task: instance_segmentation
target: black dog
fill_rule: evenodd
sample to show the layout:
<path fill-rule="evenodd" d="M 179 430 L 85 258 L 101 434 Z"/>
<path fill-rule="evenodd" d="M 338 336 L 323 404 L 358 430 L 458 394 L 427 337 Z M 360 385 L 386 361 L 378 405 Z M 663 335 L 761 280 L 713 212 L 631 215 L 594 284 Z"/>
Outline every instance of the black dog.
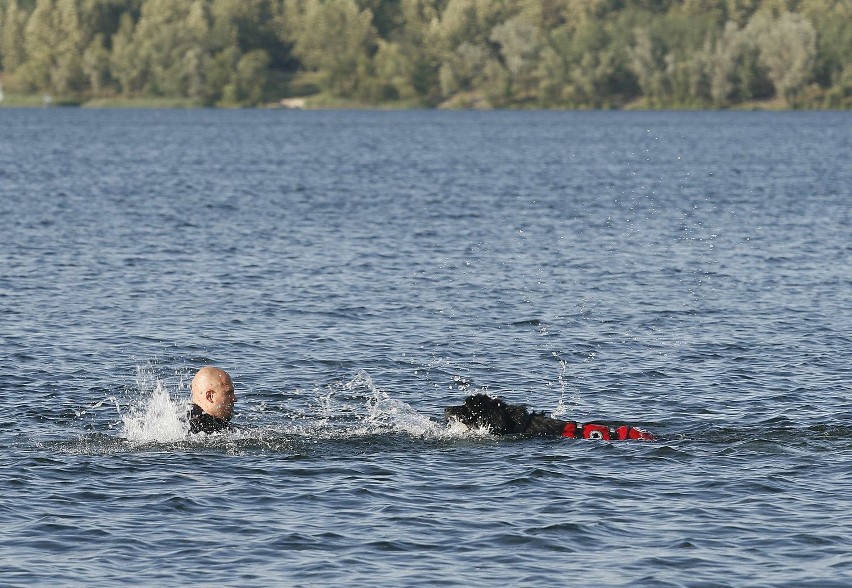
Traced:
<path fill-rule="evenodd" d="M 606 424 L 594 423 L 578 423 L 571 421 L 565 421 L 546 416 L 543 412 L 529 411 L 524 405 L 512 405 L 499 398 L 492 397 L 485 394 L 476 394 L 466 398 L 462 406 L 452 406 L 445 409 L 445 419 L 459 422 L 470 428 L 486 428 L 491 434 L 498 435 L 548 436 L 611 440 L 655 440 L 654 436 L 648 432 L 626 425 L 612 427 Z"/>

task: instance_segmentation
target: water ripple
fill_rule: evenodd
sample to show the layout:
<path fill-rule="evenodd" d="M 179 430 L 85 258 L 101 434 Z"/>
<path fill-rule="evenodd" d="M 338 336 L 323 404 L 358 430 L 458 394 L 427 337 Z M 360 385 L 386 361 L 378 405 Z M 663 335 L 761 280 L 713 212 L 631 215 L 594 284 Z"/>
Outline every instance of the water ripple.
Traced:
<path fill-rule="evenodd" d="M 406 586 L 543 585 L 554 581 L 621 586 L 844 586 L 852 583 L 847 469 L 852 449 L 849 351 L 852 344 L 848 267 L 850 212 L 849 119 L 845 113 L 549 113 L 2 110 L 0 209 L 9 229 L 0 233 L 1 389 L 7 416 L 0 424 L 0 578 L 12 585 L 402 585 Z M 602 443 L 556 439 L 507 439 L 455 430 L 441 421 L 443 408 L 478 390 L 574 419 L 629 421 L 656 432 L 657 443 Z M 190 438 L 180 420 L 195 368 L 212 362 L 232 372 L 239 397 L 232 433 Z"/>

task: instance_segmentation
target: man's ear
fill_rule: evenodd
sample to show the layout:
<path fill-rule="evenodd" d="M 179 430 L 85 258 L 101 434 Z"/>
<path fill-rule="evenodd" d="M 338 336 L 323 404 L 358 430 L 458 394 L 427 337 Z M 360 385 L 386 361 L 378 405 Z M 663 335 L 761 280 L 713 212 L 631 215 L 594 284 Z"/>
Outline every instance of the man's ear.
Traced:
<path fill-rule="evenodd" d="M 208 389 L 205 393 L 205 397 L 208 402 L 213 402 L 214 392 L 213 390 Z"/>

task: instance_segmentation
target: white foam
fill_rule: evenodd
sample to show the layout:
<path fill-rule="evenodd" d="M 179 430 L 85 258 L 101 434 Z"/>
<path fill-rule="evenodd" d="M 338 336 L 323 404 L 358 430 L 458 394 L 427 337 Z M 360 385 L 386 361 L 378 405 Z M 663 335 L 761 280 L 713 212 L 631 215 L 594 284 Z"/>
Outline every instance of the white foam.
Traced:
<path fill-rule="evenodd" d="M 397 432 L 403 432 L 415 436 L 438 436 L 444 429 L 427 417 L 419 413 L 406 403 L 392 398 L 386 393 L 377 391 L 377 395 L 369 400 L 367 406 L 368 412 L 366 423 L 369 427 L 378 430 L 389 430 Z"/>
<path fill-rule="evenodd" d="M 551 415 L 555 418 L 559 418 L 568 413 L 569 411 L 569 407 L 565 399 L 568 386 L 566 375 L 567 375 L 568 365 L 565 360 L 559 360 L 560 369 L 558 377 L 560 388 L 560 398 L 555 409 L 552 411 Z M 570 404 L 574 405 L 575 407 L 581 404 L 579 397 L 576 394 L 569 399 Z"/>
<path fill-rule="evenodd" d="M 366 372 L 361 371 L 350 381 L 343 385 L 343 391 L 350 394 L 359 388 L 365 388 L 368 394 L 365 404 L 366 414 L 360 417 L 360 424 L 347 434 L 372 435 L 386 433 L 402 433 L 415 437 L 435 439 L 482 437 L 487 431 L 470 429 L 461 423 L 455 421 L 440 423 L 427 416 L 420 413 L 407 403 L 391 397 L 387 392 L 380 390 Z M 332 406 L 333 391 L 326 391 L 320 398 L 322 406 L 327 410 Z M 331 416 L 326 412 L 326 418 Z"/>
<path fill-rule="evenodd" d="M 469 427 L 465 424 L 455 419 L 450 419 L 448 422 L 444 434 L 440 437 L 451 438 L 474 438 L 491 437 L 493 436 L 488 427 Z"/>
<path fill-rule="evenodd" d="M 183 418 L 185 411 L 185 403 L 173 400 L 162 382 L 157 379 L 149 396 L 144 393 L 139 397 L 142 401 L 139 405 L 131 407 L 127 415 L 122 416 L 124 427 L 124 437 L 129 441 L 137 443 L 160 442 L 172 442 L 185 439 L 188 432 L 188 425 Z"/>

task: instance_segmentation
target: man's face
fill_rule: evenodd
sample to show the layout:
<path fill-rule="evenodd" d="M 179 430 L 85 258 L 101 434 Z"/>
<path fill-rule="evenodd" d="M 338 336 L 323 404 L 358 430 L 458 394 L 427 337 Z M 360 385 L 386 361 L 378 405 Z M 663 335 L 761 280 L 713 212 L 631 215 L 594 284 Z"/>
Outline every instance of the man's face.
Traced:
<path fill-rule="evenodd" d="M 209 404 L 205 408 L 205 412 L 215 417 L 229 421 L 233 413 L 233 408 L 236 401 L 236 396 L 233 384 L 229 377 L 225 376 L 209 383 L 209 387 L 205 392 L 205 398 Z"/>

